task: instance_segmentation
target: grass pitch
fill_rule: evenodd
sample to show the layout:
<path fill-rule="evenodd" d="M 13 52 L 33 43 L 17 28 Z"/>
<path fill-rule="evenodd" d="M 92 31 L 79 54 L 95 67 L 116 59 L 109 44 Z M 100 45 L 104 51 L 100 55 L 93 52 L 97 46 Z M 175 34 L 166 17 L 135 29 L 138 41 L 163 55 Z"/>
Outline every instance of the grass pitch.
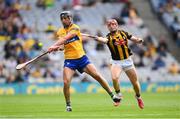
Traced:
<path fill-rule="evenodd" d="M 68 118 L 87 119 L 100 119 L 104 118 L 108 119 L 115 118 L 126 118 L 124 119 L 133 118 L 168 118 L 166 119 L 175 118 L 180 118 L 180 93 L 144 93 L 142 94 L 145 105 L 145 107 L 142 111 L 137 105 L 136 99 L 134 98 L 134 94 L 125 92 L 123 94 L 124 99 L 119 107 L 114 107 L 110 98 L 107 94 L 98 94 L 100 93 L 92 94 L 87 93 L 83 94 L 73 94 L 71 96 L 73 112 L 65 112 L 65 103 L 64 99 L 63 94 L 55 95 L 26 95 L 4 96 L 0 96 L 0 118 L 55 118 L 70 119 Z"/>

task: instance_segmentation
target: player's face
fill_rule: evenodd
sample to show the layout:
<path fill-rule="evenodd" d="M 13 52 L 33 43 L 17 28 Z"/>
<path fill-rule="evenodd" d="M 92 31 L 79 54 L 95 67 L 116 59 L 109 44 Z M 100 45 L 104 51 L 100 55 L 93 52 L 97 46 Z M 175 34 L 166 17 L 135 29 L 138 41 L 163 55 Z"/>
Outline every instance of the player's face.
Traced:
<path fill-rule="evenodd" d="M 71 18 L 69 17 L 63 17 L 62 16 L 61 21 L 64 27 L 68 27 L 71 23 Z"/>
<path fill-rule="evenodd" d="M 118 23 L 114 20 L 111 20 L 107 21 L 107 27 L 111 33 L 112 32 L 113 32 L 117 30 L 118 28 Z"/>

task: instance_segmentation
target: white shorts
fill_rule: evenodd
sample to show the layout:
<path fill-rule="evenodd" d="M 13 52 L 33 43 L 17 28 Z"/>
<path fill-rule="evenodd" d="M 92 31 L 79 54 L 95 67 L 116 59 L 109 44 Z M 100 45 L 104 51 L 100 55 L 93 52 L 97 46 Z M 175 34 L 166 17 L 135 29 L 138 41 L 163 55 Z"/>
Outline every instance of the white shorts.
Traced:
<path fill-rule="evenodd" d="M 124 60 L 113 60 L 112 58 L 110 62 L 112 66 L 115 65 L 120 67 L 123 71 L 128 71 L 126 70 L 133 69 L 134 68 L 134 64 L 132 59 L 131 58 L 130 56 L 129 58 L 128 58 Z"/>

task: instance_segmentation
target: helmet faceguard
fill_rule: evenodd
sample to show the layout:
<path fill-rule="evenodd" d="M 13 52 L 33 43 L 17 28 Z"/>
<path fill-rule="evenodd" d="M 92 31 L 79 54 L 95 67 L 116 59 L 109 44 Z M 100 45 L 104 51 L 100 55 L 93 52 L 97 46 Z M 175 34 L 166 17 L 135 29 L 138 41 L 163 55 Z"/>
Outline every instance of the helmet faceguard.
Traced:
<path fill-rule="evenodd" d="M 70 11 L 64 11 L 60 13 L 60 18 L 62 23 L 64 27 L 65 28 L 69 27 L 72 23 L 72 15 Z M 66 23 L 61 20 L 66 19 L 67 19 L 68 17 L 69 21 L 70 22 Z"/>
<path fill-rule="evenodd" d="M 60 13 L 60 17 L 61 19 L 64 18 L 72 18 L 72 15 L 70 11 L 64 11 Z"/>

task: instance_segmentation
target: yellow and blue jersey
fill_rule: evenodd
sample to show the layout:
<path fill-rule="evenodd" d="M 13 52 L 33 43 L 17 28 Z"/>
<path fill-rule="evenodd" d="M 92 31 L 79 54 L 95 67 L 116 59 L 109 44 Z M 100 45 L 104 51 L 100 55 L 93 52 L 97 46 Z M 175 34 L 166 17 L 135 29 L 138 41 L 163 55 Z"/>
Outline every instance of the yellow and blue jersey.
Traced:
<path fill-rule="evenodd" d="M 72 24 L 70 27 L 66 28 L 60 28 L 57 33 L 58 38 L 59 37 L 63 37 L 67 35 L 68 33 L 77 34 L 72 38 L 67 40 L 64 45 L 64 48 L 65 52 L 64 50 L 65 59 L 76 59 L 80 58 L 85 55 L 85 53 L 83 47 L 81 35 L 79 26 L 75 24 Z"/>

